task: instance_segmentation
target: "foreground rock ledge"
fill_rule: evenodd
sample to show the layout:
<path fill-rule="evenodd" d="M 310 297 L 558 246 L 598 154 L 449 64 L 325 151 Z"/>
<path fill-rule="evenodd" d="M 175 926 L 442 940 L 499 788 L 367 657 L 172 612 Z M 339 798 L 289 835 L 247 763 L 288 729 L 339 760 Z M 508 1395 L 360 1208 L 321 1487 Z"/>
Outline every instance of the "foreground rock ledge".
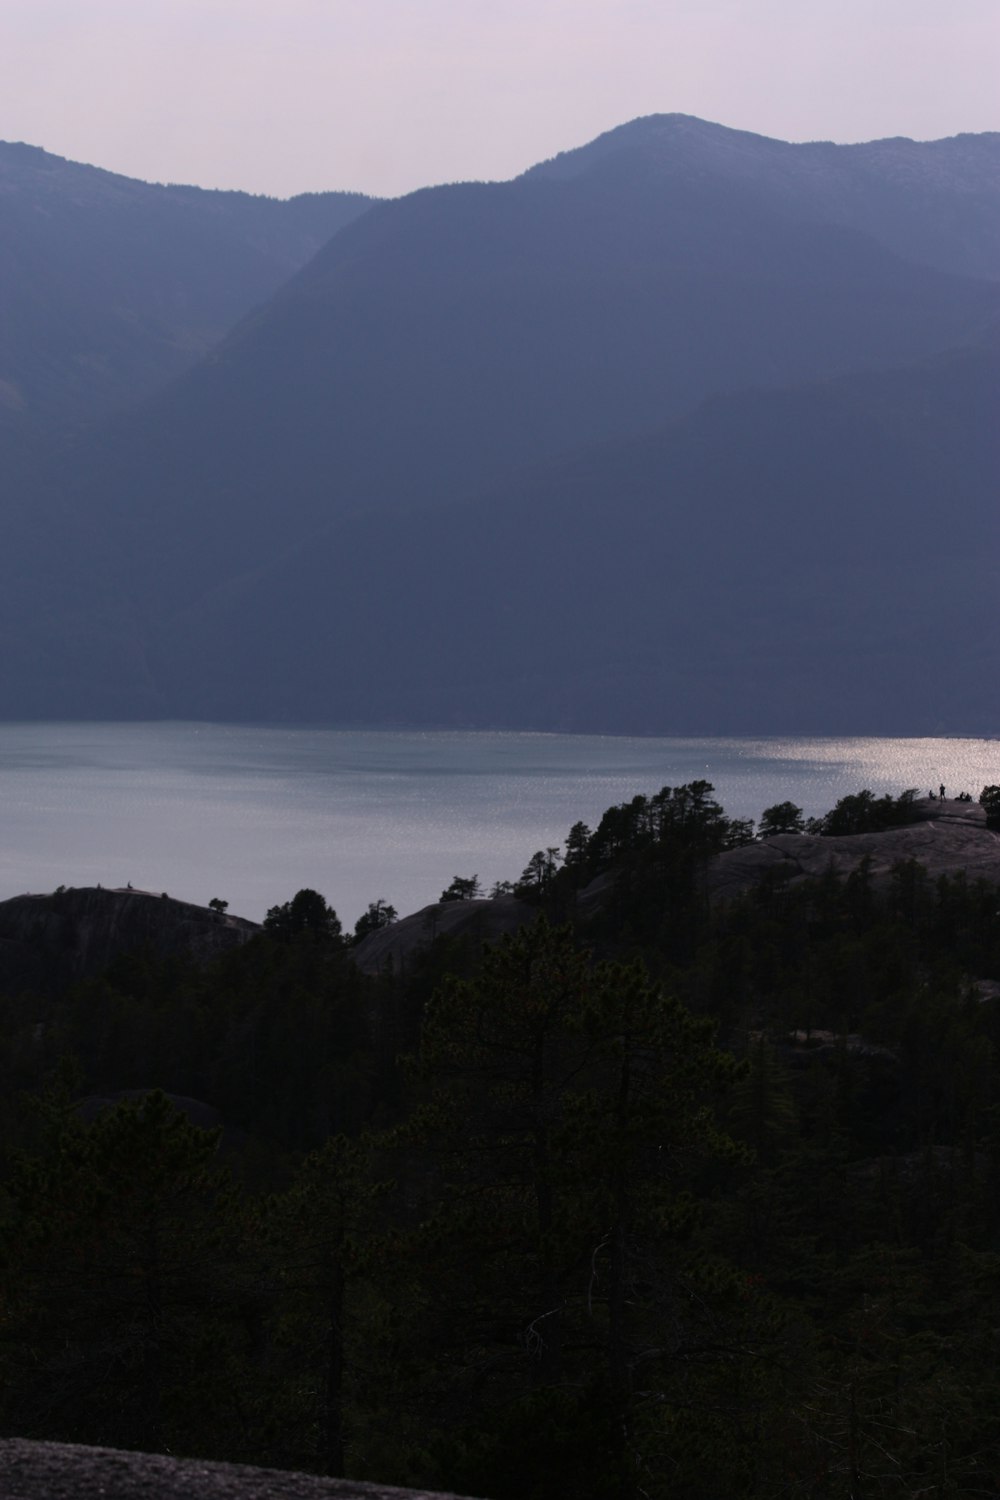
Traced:
<path fill-rule="evenodd" d="M 283 1471 L 261 1469 L 242 1465 L 182 1459 L 96 1447 L 12 1439 L 0 1440 L 0 1497 L 4 1500 L 463 1500 L 459 1497 Z"/>

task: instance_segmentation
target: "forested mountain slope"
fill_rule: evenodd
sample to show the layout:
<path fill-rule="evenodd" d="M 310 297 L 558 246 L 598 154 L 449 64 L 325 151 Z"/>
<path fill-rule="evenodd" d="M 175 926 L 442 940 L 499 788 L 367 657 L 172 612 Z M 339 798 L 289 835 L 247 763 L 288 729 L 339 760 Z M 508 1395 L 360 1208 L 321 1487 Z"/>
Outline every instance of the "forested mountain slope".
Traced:
<path fill-rule="evenodd" d="M 843 148 L 785 145 L 675 116 L 636 122 L 513 182 L 433 188 L 374 208 L 344 230 L 198 367 L 146 403 L 50 452 L 13 452 L 3 602 L 11 647 L 1 667 L 8 714 L 187 715 L 670 731 L 990 728 L 994 722 L 979 685 L 993 664 L 995 391 L 1000 282 L 983 275 L 996 231 L 995 137 Z"/>
<path fill-rule="evenodd" d="M 932 142 L 898 137 L 851 145 L 817 142 L 794 144 L 723 127 L 683 114 L 665 114 L 640 118 L 532 168 L 527 175 L 566 179 L 586 173 L 599 162 L 626 154 L 639 156 L 663 177 L 693 180 L 710 178 L 737 191 L 747 189 L 783 208 L 792 217 L 840 225 L 868 235 L 902 258 L 948 271 L 995 279 L 1000 278 L 1000 133 L 965 134 Z"/>
<path fill-rule="evenodd" d="M 371 200 L 358 193 L 308 193 L 287 202 L 248 194 L 140 182 L 22 144 L 0 143 L 0 432 L 14 425 L 65 424 L 99 416 L 148 394 L 196 362 L 247 312 L 267 299 L 339 229 L 366 210 Z"/>
<path fill-rule="evenodd" d="M 568 181 L 529 177 L 502 184 L 466 184 L 428 190 L 379 206 L 332 241 L 270 304 L 248 320 L 204 363 L 153 403 L 78 446 L 65 483 L 78 504 L 131 528 L 152 559 L 154 584 L 168 569 L 162 550 L 167 535 L 200 540 L 171 571 L 170 590 L 217 582 L 338 515 L 375 507 L 410 507 L 462 497 L 524 465 L 581 445 L 647 429 L 717 391 L 790 384 L 863 368 L 884 368 L 980 338 L 1000 317 L 1000 284 L 935 270 L 897 256 L 869 235 L 788 206 L 755 186 L 706 175 L 667 177 L 643 153 L 625 150 Z"/>
<path fill-rule="evenodd" d="M 637 732 L 996 733 L 1000 723 L 991 684 L 1000 666 L 997 613 L 1000 524 L 994 496 L 1000 453 L 995 415 L 1000 397 L 1000 357 L 984 349 L 907 371 L 856 377 L 797 390 L 718 397 L 693 415 L 644 438 L 606 446 L 530 472 L 472 503 L 384 517 L 357 515 L 293 547 L 271 564 L 165 618 L 155 635 L 159 678 L 172 712 L 250 717 L 266 708 L 290 718 Z"/>

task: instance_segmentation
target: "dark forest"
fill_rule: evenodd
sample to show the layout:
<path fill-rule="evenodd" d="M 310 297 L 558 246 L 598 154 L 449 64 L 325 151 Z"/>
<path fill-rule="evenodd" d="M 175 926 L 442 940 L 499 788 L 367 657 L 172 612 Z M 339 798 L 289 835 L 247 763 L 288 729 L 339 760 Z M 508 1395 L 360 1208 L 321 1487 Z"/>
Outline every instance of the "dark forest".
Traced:
<path fill-rule="evenodd" d="M 728 818 L 704 782 L 611 807 L 594 831 L 575 824 L 563 850 L 538 851 L 512 888 L 531 918 L 497 943 L 441 936 L 375 975 L 354 963 L 355 944 L 317 893 L 303 892 L 271 912 L 261 934 L 211 962 L 123 953 L 101 977 L 47 993 L 7 993 L 0 1002 L 0 1088 L 4 1141 L 0 1206 L 0 1432 L 444 1488 L 497 1500 L 635 1500 L 639 1497 L 993 1495 L 1000 1484 L 1000 1081 L 1000 903 L 995 885 L 901 861 L 884 880 L 863 860 L 850 876 L 760 880 L 734 900 L 708 900 L 706 873 L 723 852 L 755 840 L 751 826 Z M 911 816 L 914 800 L 859 793 L 809 828 L 819 838 L 898 826 Z M 755 838 L 800 832 L 798 808 L 769 808 Z M 393 921 L 392 909 L 373 901 L 359 935 Z M 986 788 L 980 800 L 995 820 L 1000 790 Z"/>

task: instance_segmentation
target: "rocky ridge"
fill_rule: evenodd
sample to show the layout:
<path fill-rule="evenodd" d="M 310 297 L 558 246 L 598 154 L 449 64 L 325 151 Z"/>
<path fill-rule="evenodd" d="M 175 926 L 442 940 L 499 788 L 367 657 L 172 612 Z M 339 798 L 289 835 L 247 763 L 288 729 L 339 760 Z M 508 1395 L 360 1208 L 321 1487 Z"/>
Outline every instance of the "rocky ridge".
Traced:
<path fill-rule="evenodd" d="M 868 859 L 872 882 L 885 882 L 899 863 L 915 859 L 932 878 L 963 873 L 970 879 L 983 878 L 1000 886 L 1000 834 L 988 829 L 985 810 L 977 803 L 927 798 L 913 804 L 914 823 L 900 828 L 845 836 L 779 835 L 725 852 L 713 861 L 708 872 L 708 894 L 713 902 L 729 900 L 765 880 L 794 883 L 819 877 L 831 871 L 846 877 Z M 354 950 L 354 961 L 363 972 L 374 974 L 405 969 L 417 952 L 439 937 L 477 936 L 484 943 L 494 942 L 535 918 L 536 907 L 512 897 L 434 903 L 367 937 Z M 584 918 L 598 911 L 608 899 L 614 885 L 614 871 L 603 871 L 576 896 L 579 914 Z"/>
<path fill-rule="evenodd" d="M 48 894 L 26 894 L 0 903 L 0 991 L 28 990 L 52 991 L 101 972 L 120 955 L 145 948 L 158 956 L 187 953 L 200 963 L 247 941 L 261 930 L 258 923 L 149 891 L 97 888 L 65 889 Z M 833 873 L 847 876 L 867 860 L 873 883 L 885 882 L 899 863 L 914 860 L 933 878 L 962 874 L 1000 884 L 1000 834 L 987 827 L 986 812 L 978 803 L 923 798 L 914 804 L 914 822 L 901 828 L 843 836 L 783 834 L 725 852 L 713 861 L 708 871 L 708 894 L 713 903 L 732 899 L 764 880 L 795 883 Z M 489 944 L 534 919 L 537 908 L 512 896 L 433 903 L 366 937 L 353 949 L 352 958 L 362 972 L 373 975 L 404 970 L 416 954 L 439 937 L 472 937 Z M 614 883 L 613 871 L 603 871 L 576 897 L 582 917 L 601 909 Z"/>
<path fill-rule="evenodd" d="M 484 943 L 495 942 L 535 917 L 535 907 L 510 896 L 493 899 L 458 900 L 434 903 L 388 926 L 371 933 L 354 949 L 353 958 L 358 968 L 369 975 L 404 969 L 417 951 L 427 946 L 438 937 L 477 937 Z"/>
<path fill-rule="evenodd" d="M 95 888 L 67 888 L 48 894 L 25 894 L 0 903 L 0 991 L 34 990 L 45 994 L 104 971 L 113 960 L 128 952 L 147 949 L 159 957 L 185 953 L 204 963 L 227 949 L 245 943 L 261 929 L 254 922 L 145 890 Z"/>
<path fill-rule="evenodd" d="M 792 882 L 814 879 L 832 871 L 841 876 L 849 875 L 868 859 L 872 881 L 878 883 L 887 880 L 897 864 L 912 860 L 924 867 L 931 878 L 963 873 L 970 879 L 982 878 L 1000 885 L 1000 834 L 988 828 L 985 809 L 976 803 L 927 798 L 914 803 L 915 822 L 907 826 L 877 832 L 838 836 L 799 834 L 780 835 L 722 853 L 712 864 L 708 878 L 708 892 L 713 901 L 730 899 L 765 879 Z"/>

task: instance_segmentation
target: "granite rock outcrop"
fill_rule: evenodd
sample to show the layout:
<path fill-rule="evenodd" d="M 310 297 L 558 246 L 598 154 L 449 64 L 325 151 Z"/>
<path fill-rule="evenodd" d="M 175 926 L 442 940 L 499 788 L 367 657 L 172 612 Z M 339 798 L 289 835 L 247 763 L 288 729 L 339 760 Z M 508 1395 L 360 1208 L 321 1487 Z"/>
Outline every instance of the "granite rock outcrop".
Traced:
<path fill-rule="evenodd" d="M 62 889 L 50 894 L 25 894 L 0 903 L 0 993 L 28 990 L 49 994 L 104 971 L 114 960 L 130 952 L 145 950 L 159 957 L 184 953 L 203 963 L 227 949 L 243 944 L 261 930 L 255 922 L 169 897 L 166 893 L 96 887 Z"/>
<path fill-rule="evenodd" d="M 708 875 L 708 893 L 713 902 L 731 899 L 764 880 L 794 883 L 823 876 L 831 871 L 841 876 L 850 875 L 867 859 L 872 882 L 884 883 L 898 864 L 916 860 L 932 878 L 963 873 L 970 879 L 983 878 L 1000 886 L 1000 834 L 987 827 L 986 811 L 977 803 L 930 798 L 917 801 L 913 807 L 914 821 L 906 826 L 875 832 L 838 836 L 782 834 L 725 852 L 712 863 Z"/>
<path fill-rule="evenodd" d="M 473 937 L 484 943 L 491 943 L 516 930 L 537 915 L 537 908 L 510 896 L 491 899 L 458 900 L 434 903 L 365 937 L 353 951 L 354 962 L 362 972 L 375 975 L 391 970 L 397 973 L 406 968 L 418 951 L 427 947 L 438 937 Z"/>
<path fill-rule="evenodd" d="M 0 1439 L 0 1493 L 4 1500 L 246 1500 L 461 1500 L 461 1497 L 284 1471 L 267 1470 L 248 1466 L 69 1444 Z"/>

